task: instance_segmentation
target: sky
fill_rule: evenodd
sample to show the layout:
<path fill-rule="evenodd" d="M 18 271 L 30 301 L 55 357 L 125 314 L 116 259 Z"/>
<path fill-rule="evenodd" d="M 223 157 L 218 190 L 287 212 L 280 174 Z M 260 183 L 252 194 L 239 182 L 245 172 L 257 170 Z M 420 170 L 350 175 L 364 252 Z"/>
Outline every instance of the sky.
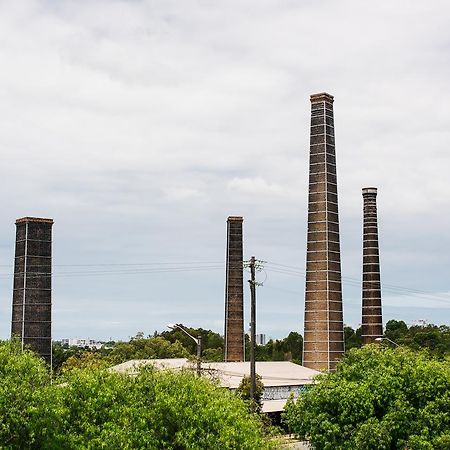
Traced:
<path fill-rule="evenodd" d="M 378 212 L 384 321 L 403 320 L 410 325 L 422 321 L 450 325 L 450 177 L 450 53 L 449 2 L 408 0 L 368 2 L 353 0 L 246 0 L 211 1 L 207 0 L 91 0 L 87 2 L 61 0 L 0 2 L 0 287 L 0 339 L 10 335 L 15 226 L 16 217 L 53 217 L 53 338 L 78 337 L 126 339 L 141 330 L 146 334 L 164 330 L 169 322 L 223 332 L 225 267 L 226 220 L 229 215 L 244 216 L 244 256 L 267 261 L 257 278 L 264 284 L 257 291 L 257 331 L 275 339 L 303 329 L 308 174 L 310 94 L 326 91 L 334 96 L 344 310 L 345 323 L 356 328 L 361 320 L 362 220 L 362 186 L 378 187 Z M 245 281 L 245 321 L 249 322 L 249 290 Z"/>

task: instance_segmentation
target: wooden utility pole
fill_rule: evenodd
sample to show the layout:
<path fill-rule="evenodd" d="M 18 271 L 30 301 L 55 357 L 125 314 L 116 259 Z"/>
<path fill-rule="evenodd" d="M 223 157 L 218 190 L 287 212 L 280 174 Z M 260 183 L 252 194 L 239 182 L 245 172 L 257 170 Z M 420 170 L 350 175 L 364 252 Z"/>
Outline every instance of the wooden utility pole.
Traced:
<path fill-rule="evenodd" d="M 256 261 L 254 256 L 252 256 L 250 262 L 251 279 L 249 280 L 251 293 L 251 315 L 250 344 L 251 342 L 250 351 L 250 377 L 251 381 L 250 388 L 250 394 L 252 405 L 252 410 L 256 409 L 255 408 L 256 380 L 255 360 L 256 340 L 256 282 L 255 278 L 256 266 Z"/>

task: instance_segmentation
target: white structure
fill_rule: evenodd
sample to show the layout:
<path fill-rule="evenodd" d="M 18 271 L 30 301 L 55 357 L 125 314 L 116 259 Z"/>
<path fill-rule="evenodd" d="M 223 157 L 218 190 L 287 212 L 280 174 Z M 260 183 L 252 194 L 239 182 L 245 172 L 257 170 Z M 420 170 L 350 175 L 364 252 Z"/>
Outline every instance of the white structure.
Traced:
<path fill-rule="evenodd" d="M 266 345 L 266 335 L 262 333 L 258 333 L 260 334 L 256 334 L 256 345 Z"/>
<path fill-rule="evenodd" d="M 297 397 L 310 384 L 314 382 L 313 377 L 321 372 L 289 362 L 281 361 L 279 362 L 256 362 L 256 373 L 260 375 L 264 384 L 263 401 L 263 412 L 277 412 L 282 411 L 287 400 L 292 393 Z M 249 376 L 250 370 L 250 362 L 214 362 L 212 363 L 202 363 L 202 374 L 219 380 L 221 386 L 231 389 L 236 389 L 244 376 Z M 176 370 L 187 369 L 195 370 L 195 362 L 180 357 L 179 359 L 132 360 L 115 366 L 109 370 L 134 376 L 138 372 L 140 367 L 153 364 L 156 368 Z"/>
<path fill-rule="evenodd" d="M 91 349 L 99 349 L 104 345 L 100 342 L 92 339 L 83 339 L 73 338 L 75 339 L 69 338 L 65 338 L 61 340 L 61 344 L 63 345 L 67 345 L 70 347 L 78 347 L 83 348 L 87 347 Z"/>

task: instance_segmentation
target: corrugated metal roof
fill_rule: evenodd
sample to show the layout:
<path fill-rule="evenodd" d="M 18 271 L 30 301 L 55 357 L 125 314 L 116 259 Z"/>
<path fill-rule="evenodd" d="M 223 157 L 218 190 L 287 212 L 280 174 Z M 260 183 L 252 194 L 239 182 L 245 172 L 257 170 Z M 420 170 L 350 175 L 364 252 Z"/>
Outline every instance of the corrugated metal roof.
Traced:
<path fill-rule="evenodd" d="M 312 378 L 320 372 L 287 361 L 265 362 L 256 362 L 256 372 L 262 377 L 262 381 L 265 386 L 274 386 L 303 385 L 312 383 Z M 250 362 L 202 362 L 202 372 L 210 374 L 212 377 L 216 376 L 222 386 L 234 389 L 237 388 L 243 377 L 250 374 Z M 185 368 L 190 369 L 195 368 L 195 361 L 190 361 L 184 358 L 178 358 L 176 359 L 163 359 L 131 360 L 113 367 L 110 370 L 122 373 L 136 373 L 140 367 L 148 365 L 153 365 L 158 368 L 164 369 L 180 369 Z"/>
<path fill-rule="evenodd" d="M 256 373 L 260 375 L 263 383 L 265 387 L 301 386 L 313 383 L 313 377 L 321 372 L 289 362 L 280 361 L 278 362 L 256 362 Z M 236 390 L 244 376 L 249 376 L 250 370 L 250 362 L 202 362 L 202 374 L 213 379 L 217 379 L 221 386 Z M 182 369 L 196 369 L 196 362 L 188 360 L 184 358 L 176 359 L 161 359 L 131 360 L 110 368 L 110 370 L 120 373 L 136 374 L 140 367 L 151 365 L 161 369 L 181 370 Z M 267 400 L 263 402 L 263 412 L 269 412 L 282 411 L 287 399 L 281 399 L 279 400 Z"/>

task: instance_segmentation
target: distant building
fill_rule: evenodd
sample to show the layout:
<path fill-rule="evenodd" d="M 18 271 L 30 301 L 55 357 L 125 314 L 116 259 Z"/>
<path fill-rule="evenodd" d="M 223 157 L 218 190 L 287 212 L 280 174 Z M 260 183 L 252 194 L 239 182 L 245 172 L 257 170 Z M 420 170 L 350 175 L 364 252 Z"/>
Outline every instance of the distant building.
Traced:
<path fill-rule="evenodd" d="M 321 372 L 286 361 L 271 362 L 265 361 L 256 363 L 256 373 L 261 376 L 264 389 L 262 397 L 263 407 L 263 412 L 270 413 L 277 413 L 282 411 L 288 398 L 292 395 L 297 398 L 310 384 L 314 383 L 314 377 Z M 202 363 L 202 375 L 219 381 L 221 386 L 233 390 L 238 387 L 244 376 L 250 376 L 250 362 L 213 362 L 211 363 Z M 108 370 L 135 376 L 141 367 L 153 364 L 156 368 L 173 370 L 190 369 L 195 370 L 195 362 L 182 358 L 176 359 L 159 359 L 131 360 L 113 367 Z"/>
<path fill-rule="evenodd" d="M 256 345 L 265 345 L 266 343 L 266 335 L 262 333 L 258 333 L 260 334 L 256 334 Z"/>
<path fill-rule="evenodd" d="M 87 347 L 91 349 L 98 349 L 102 348 L 103 344 L 104 343 L 91 339 L 83 339 L 73 338 L 75 339 L 69 338 L 65 338 L 61 340 L 61 345 L 66 345 L 70 347 L 76 347 L 83 348 Z"/>

